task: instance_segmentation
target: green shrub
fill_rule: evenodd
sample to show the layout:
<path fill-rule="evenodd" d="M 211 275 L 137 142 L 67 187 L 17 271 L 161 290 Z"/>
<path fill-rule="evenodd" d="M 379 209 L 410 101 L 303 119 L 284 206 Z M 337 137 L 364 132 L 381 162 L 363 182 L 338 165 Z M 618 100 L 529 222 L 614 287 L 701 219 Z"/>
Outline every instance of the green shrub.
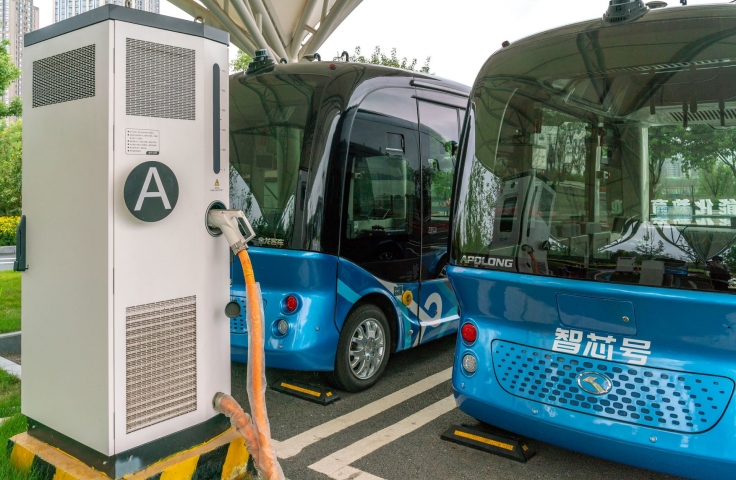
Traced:
<path fill-rule="evenodd" d="M 16 244 L 16 230 L 21 217 L 18 216 L 12 216 L 8 217 L 0 217 L 0 246 L 12 246 Z"/>

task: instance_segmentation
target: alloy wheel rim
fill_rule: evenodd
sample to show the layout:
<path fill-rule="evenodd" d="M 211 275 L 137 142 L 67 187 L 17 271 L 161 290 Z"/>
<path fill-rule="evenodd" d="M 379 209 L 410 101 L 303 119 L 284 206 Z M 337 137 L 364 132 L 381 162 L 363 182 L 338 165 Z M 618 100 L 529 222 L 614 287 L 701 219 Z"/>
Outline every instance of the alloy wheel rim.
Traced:
<path fill-rule="evenodd" d="M 352 334 L 348 353 L 350 367 L 352 372 L 358 379 L 365 380 L 374 376 L 379 369 L 383 361 L 385 354 L 385 337 L 383 328 L 379 322 L 375 319 L 369 318 L 360 323 Z"/>

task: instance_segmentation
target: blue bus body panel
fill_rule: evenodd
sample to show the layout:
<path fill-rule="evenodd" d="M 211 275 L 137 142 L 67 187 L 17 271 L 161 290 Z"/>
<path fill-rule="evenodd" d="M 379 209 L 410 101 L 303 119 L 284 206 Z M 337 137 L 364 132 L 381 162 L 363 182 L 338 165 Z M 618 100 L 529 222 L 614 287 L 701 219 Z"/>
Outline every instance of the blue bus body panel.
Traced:
<path fill-rule="evenodd" d="M 401 351 L 456 332 L 458 322 L 456 298 L 447 280 L 435 280 L 422 282 L 421 285 L 417 282 L 398 284 L 380 280 L 348 260 L 339 259 L 337 312 L 335 316 L 337 328 L 341 329 L 344 321 L 351 308 L 361 298 L 370 294 L 379 294 L 391 299 L 396 311 L 396 316 L 399 320 L 398 331 L 397 351 Z M 412 302 L 406 306 L 402 301 L 402 295 L 409 290 L 412 295 Z"/>
<path fill-rule="evenodd" d="M 667 473 L 695 478 L 736 478 L 736 406 L 732 400 L 736 370 L 736 297 L 726 294 L 612 284 L 448 266 L 448 274 L 458 297 L 463 323 L 470 322 L 477 326 L 478 338 L 471 346 L 458 337 L 453 376 L 453 388 L 458 406 L 464 412 L 480 420 L 523 435 L 591 455 Z M 462 357 L 469 353 L 476 357 L 478 368 L 469 376 L 461 366 Z M 571 315 L 570 302 L 579 296 L 578 315 Z"/>
<path fill-rule="evenodd" d="M 337 273 L 337 257 L 313 252 L 251 247 L 249 253 L 253 266 L 256 280 L 260 285 L 264 300 L 266 365 L 270 367 L 297 370 L 330 371 L 334 369 L 335 354 L 339 336 L 334 321 Z M 231 356 L 234 361 L 247 362 L 248 337 L 242 314 L 240 318 L 231 319 Z M 242 269 L 236 258 L 232 265 L 231 275 L 232 281 L 231 296 L 244 306 L 245 290 Z M 285 314 L 281 303 L 291 293 L 298 298 L 298 310 L 292 314 Z M 280 319 L 285 319 L 289 324 L 289 330 L 286 336 L 276 336 L 274 325 Z"/>
<path fill-rule="evenodd" d="M 456 299 L 447 279 L 424 282 L 421 287 L 426 300 L 419 306 L 419 282 L 399 285 L 379 280 L 365 270 L 349 261 L 321 253 L 253 247 L 249 251 L 256 279 L 260 285 L 264 301 L 266 365 L 273 368 L 314 371 L 333 371 L 341 327 L 356 302 L 368 295 L 379 294 L 393 303 L 399 323 L 398 327 L 397 352 L 456 332 L 458 321 Z M 237 260 L 232 263 L 231 274 L 232 282 L 231 297 L 243 306 L 241 315 L 231 320 L 231 359 L 246 364 L 248 339 L 245 317 L 245 289 L 241 265 Z M 292 314 L 285 314 L 283 303 L 288 294 L 298 297 L 299 308 Z M 289 324 L 289 332 L 284 336 L 278 336 L 274 324 L 284 318 Z M 410 291 L 414 300 L 408 307 L 402 303 L 403 291 Z"/>

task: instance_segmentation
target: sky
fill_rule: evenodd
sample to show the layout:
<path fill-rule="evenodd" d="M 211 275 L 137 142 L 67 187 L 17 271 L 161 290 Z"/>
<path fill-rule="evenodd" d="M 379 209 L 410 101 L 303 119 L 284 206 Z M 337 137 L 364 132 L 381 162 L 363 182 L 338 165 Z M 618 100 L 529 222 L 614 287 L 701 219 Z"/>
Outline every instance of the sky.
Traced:
<path fill-rule="evenodd" d="M 430 68 L 437 75 L 470 85 L 486 59 L 506 40 L 512 42 L 533 34 L 563 25 L 603 16 L 609 0 L 364 0 L 319 50 L 323 59 L 330 59 L 345 50 L 353 54 L 356 46 L 360 46 L 363 54 L 370 54 L 377 45 L 387 54 L 395 47 L 399 57 L 416 58 L 420 67 L 427 57 L 431 57 Z M 35 0 L 34 4 L 40 8 L 40 26 L 46 26 L 53 22 L 53 0 Z M 167 1 L 161 0 L 161 14 L 190 19 L 188 15 Z M 720 3 L 730 3 L 731 0 L 688 0 L 689 5 Z M 667 0 L 670 8 L 678 8 L 680 0 Z M 232 58 L 237 50 L 233 47 L 230 52 Z"/>

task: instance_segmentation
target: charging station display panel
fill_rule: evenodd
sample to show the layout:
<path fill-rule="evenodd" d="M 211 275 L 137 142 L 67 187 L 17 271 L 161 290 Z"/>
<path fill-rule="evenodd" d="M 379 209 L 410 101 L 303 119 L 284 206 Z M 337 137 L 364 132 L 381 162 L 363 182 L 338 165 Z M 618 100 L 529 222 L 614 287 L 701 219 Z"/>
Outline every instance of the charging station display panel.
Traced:
<path fill-rule="evenodd" d="M 729 67 L 731 60 L 715 49 L 679 66 L 664 64 L 666 48 L 640 50 L 636 68 L 612 68 L 629 63 L 615 48 L 601 48 L 609 59 L 606 68 L 585 63 L 585 58 L 553 55 L 532 81 L 504 74 L 483 77 L 473 102 L 466 160 L 460 184 L 454 254 L 457 264 L 586 280 L 727 293 L 736 292 L 736 281 L 730 271 L 736 267 L 736 179 L 733 172 L 734 103 L 736 75 Z"/>

